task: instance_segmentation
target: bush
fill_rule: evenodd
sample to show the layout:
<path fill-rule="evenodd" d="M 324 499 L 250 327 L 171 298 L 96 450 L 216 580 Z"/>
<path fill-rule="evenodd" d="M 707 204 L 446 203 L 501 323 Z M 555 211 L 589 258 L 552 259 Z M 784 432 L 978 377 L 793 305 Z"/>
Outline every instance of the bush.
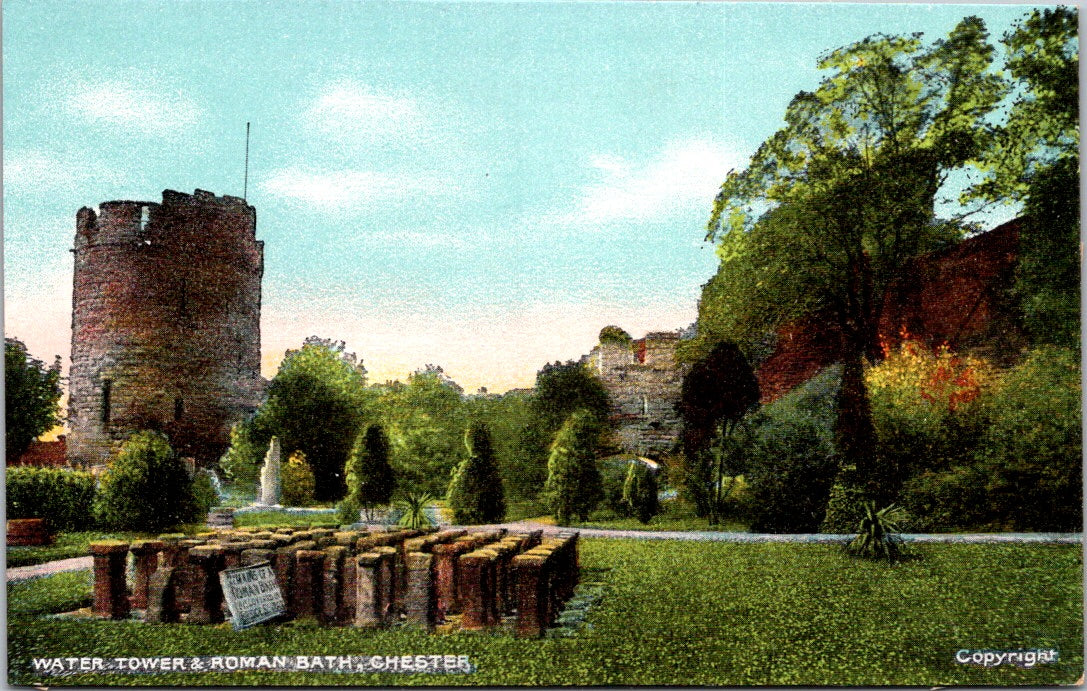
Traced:
<path fill-rule="evenodd" d="M 556 435 L 551 446 L 548 467 L 548 478 L 542 494 L 559 525 L 567 524 L 575 516 L 585 521 L 603 498 L 601 475 L 596 463 L 601 427 L 593 412 L 587 409 L 579 409 L 569 416 Z"/>
<path fill-rule="evenodd" d="M 396 486 L 396 480 L 393 469 L 389 461 L 389 441 L 381 425 L 370 425 L 354 444 L 345 467 L 345 474 L 348 494 L 345 501 L 346 511 L 355 511 L 355 517 L 350 522 L 358 520 L 358 510 L 365 508 L 368 512 L 368 517 L 372 515 L 371 511 L 376 506 L 389 504 Z"/>
<path fill-rule="evenodd" d="M 185 523 L 203 519 L 193 491 L 193 482 L 182 463 L 170 446 L 165 436 L 158 432 L 142 431 L 132 435 L 104 475 L 94 506 L 94 514 L 100 526 L 109 529 L 132 530 L 148 532 L 165 532 Z"/>
<path fill-rule="evenodd" d="M 632 457 L 613 457 L 603 460 L 598 464 L 600 469 L 604 505 L 616 515 L 622 517 L 628 517 L 632 515 L 628 504 L 624 501 L 623 490 L 628 466 L 633 462 Z"/>
<path fill-rule="evenodd" d="M 838 471 L 833 441 L 836 393 L 841 380 L 841 368 L 834 365 L 780 399 L 764 407 L 748 420 L 753 440 L 748 451 L 747 471 L 744 475 L 748 488 L 748 516 L 753 532 L 804 533 L 817 531 L 825 516 L 830 490 Z"/>
<path fill-rule="evenodd" d="M 8 467 L 6 475 L 7 518 L 11 519 L 28 518 L 45 518 L 51 530 L 87 529 L 92 523 L 96 481 L 90 473 L 53 468 L 31 467 Z"/>
<path fill-rule="evenodd" d="M 252 421 L 243 421 L 233 425 L 230 432 L 230 445 L 218 463 L 227 477 L 247 496 L 257 491 L 263 459 L 268 447 L 263 447 L 252 440 Z"/>
<path fill-rule="evenodd" d="M 308 462 L 304 453 L 296 450 L 289 458 L 287 464 L 282 466 L 281 477 L 281 484 L 282 490 L 281 501 L 284 506 L 291 506 L 300 507 L 312 505 L 315 499 L 315 480 L 314 473 Z"/>
<path fill-rule="evenodd" d="M 460 524 L 478 524 L 499 521 L 505 514 L 506 506 L 502 482 L 495 459 L 488 428 L 480 423 L 474 423 L 468 429 L 465 436 L 466 457 L 453 471 L 447 493 L 447 501 L 454 514 L 454 520 Z"/>
<path fill-rule="evenodd" d="M 847 547 L 847 552 L 853 555 L 879 560 L 895 561 L 902 556 L 902 540 L 897 534 L 905 518 L 905 512 L 899 507 L 893 504 L 876 511 L 874 502 L 866 502 L 864 506 L 864 514 L 858 526 L 858 533 Z"/>
<path fill-rule="evenodd" d="M 198 516 L 207 514 L 210 509 L 219 504 L 219 496 L 209 474 L 204 471 L 198 471 L 193 479 L 193 491 L 195 506 L 194 511 Z"/>
<path fill-rule="evenodd" d="M 658 490 L 655 472 L 643 463 L 639 461 L 630 462 L 623 486 L 623 501 L 627 505 L 629 514 L 635 515 L 642 524 L 648 523 L 660 510 L 658 499 Z"/>

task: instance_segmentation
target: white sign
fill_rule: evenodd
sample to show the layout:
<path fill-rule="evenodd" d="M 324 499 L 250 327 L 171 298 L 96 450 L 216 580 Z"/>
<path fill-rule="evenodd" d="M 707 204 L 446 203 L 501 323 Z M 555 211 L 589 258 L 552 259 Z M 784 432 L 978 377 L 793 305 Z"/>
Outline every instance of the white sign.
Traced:
<path fill-rule="evenodd" d="M 268 562 L 262 562 L 257 564 L 224 570 L 219 575 L 225 599 L 232 616 L 232 622 L 235 629 L 243 629 L 274 618 L 285 612 L 285 603 L 273 570 Z"/>

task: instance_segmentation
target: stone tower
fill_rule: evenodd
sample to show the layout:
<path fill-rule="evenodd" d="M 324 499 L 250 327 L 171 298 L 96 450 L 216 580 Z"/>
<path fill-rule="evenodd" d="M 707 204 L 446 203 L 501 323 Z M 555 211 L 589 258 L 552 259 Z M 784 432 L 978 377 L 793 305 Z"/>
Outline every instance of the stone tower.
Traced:
<path fill-rule="evenodd" d="M 260 375 L 260 313 L 263 243 L 255 238 L 255 209 L 242 199 L 198 190 L 192 195 L 165 190 L 161 202 L 114 201 L 102 203 L 98 214 L 86 207 L 79 210 L 76 221 L 71 362 L 67 448 L 70 462 L 103 464 L 130 434 L 143 428 L 166 432 L 177 452 L 202 464 L 215 463 L 228 444 L 230 426 L 257 407 L 265 384 Z"/>

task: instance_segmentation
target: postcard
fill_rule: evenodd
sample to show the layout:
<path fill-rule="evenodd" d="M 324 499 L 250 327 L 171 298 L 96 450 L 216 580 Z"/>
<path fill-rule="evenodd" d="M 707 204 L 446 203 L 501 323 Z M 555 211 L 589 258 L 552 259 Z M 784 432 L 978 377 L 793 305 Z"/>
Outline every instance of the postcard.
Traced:
<path fill-rule="evenodd" d="M 14 0 L 3 5 L 3 238 L 6 458 L 7 683 L 18 686 L 1030 686 L 1083 684 L 1083 512 L 1080 324 L 1079 15 L 1076 5 L 789 2 L 521 2 Z"/>

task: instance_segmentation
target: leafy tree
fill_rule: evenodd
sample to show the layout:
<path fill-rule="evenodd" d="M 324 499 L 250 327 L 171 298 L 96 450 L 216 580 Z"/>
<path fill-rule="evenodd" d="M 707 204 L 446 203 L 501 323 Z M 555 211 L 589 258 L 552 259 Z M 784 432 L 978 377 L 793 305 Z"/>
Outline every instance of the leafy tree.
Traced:
<path fill-rule="evenodd" d="M 645 464 L 639 461 L 629 463 L 626 477 L 623 486 L 623 499 L 632 515 L 636 516 L 641 523 L 646 524 L 659 512 L 658 489 L 655 473 Z"/>
<path fill-rule="evenodd" d="M 396 480 L 393 469 L 390 464 L 389 441 L 381 425 L 370 425 L 356 441 L 347 462 L 345 473 L 347 480 L 348 493 L 345 501 L 357 512 L 358 508 L 366 510 L 368 519 L 372 519 L 374 507 L 388 504 L 391 500 L 396 487 Z"/>
<path fill-rule="evenodd" d="M 203 518 L 194 495 L 193 481 L 163 434 L 150 431 L 134 433 L 123 445 L 118 456 L 111 464 L 103 477 L 95 502 L 94 513 L 99 525 L 107 529 L 132 530 L 147 532 L 158 532 L 172 529 L 184 523 Z"/>
<path fill-rule="evenodd" d="M 263 458 L 267 450 L 267 444 L 262 448 L 252 440 L 253 426 L 252 421 L 244 421 L 233 424 L 230 431 L 230 443 L 228 449 L 220 459 L 219 464 L 225 476 L 234 483 L 236 488 L 240 488 L 243 495 L 247 496 L 255 494 L 259 489 L 260 474 Z"/>
<path fill-rule="evenodd" d="M 461 459 L 460 449 L 467 416 L 463 389 L 444 373 L 441 367 L 428 365 L 409 376 L 407 383 L 393 382 L 379 388 L 376 406 L 377 418 L 383 422 L 392 448 L 391 461 L 399 484 L 438 496 L 444 495 L 448 475 Z"/>
<path fill-rule="evenodd" d="M 723 493 L 724 478 L 737 476 L 742 470 L 734 466 L 738 450 L 731 440 L 735 427 L 758 401 L 759 389 L 755 374 L 738 346 L 730 342 L 720 342 L 706 357 L 695 362 L 683 379 L 678 409 L 683 423 L 682 442 L 687 473 L 686 486 L 699 516 L 708 516 L 711 524 L 716 524 L 722 500 L 727 493 Z"/>
<path fill-rule="evenodd" d="M 889 286 L 907 276 L 914 258 L 961 235 L 958 225 L 934 220 L 934 198 L 949 174 L 976 159 L 992 139 L 984 120 L 1006 93 L 1006 84 L 991 68 L 993 52 L 982 20 L 968 16 L 946 37 L 926 49 L 919 36 L 872 36 L 823 56 L 818 67 L 831 72 L 814 92 L 800 92 L 785 113 L 786 126 L 763 143 L 745 170 L 728 174 L 714 205 L 706 237 L 718 241 L 721 261 L 715 293 L 718 312 L 706 328 L 714 337 L 743 343 L 799 317 L 819 315 L 832 323 L 840 335 L 844 371 L 838 402 L 836 445 L 844 468 L 855 468 L 866 493 L 875 496 L 881 491 L 879 472 L 873 461 L 874 434 L 863 375 L 864 362 L 880 358 L 878 328 Z"/>
<path fill-rule="evenodd" d="M 496 522 L 504 516 L 506 507 L 502 481 L 495 460 L 489 431 L 485 425 L 474 422 L 466 432 L 464 442 L 468 455 L 457 467 L 452 474 L 447 494 L 447 501 L 454 514 L 455 521 L 460 524 L 476 524 Z"/>
<path fill-rule="evenodd" d="M 343 497 L 346 488 L 343 471 L 347 456 L 367 417 L 373 396 L 366 388 L 366 370 L 353 353 L 345 352 L 344 342 L 311 337 L 306 339 L 301 349 L 288 351 L 269 387 L 266 399 L 250 420 L 231 437 L 240 443 L 227 451 L 224 463 L 233 477 L 249 480 L 256 477 L 272 436 L 279 436 L 283 448 L 301 450 L 306 456 L 315 476 L 315 499 L 325 501 Z"/>
<path fill-rule="evenodd" d="M 511 497 L 522 499 L 535 498 L 546 479 L 546 459 L 540 461 L 540 452 L 528 433 L 535 423 L 530 405 L 531 395 L 521 391 L 512 391 L 500 396 L 482 396 L 470 398 L 466 403 L 468 419 L 481 422 L 490 430 L 496 459 L 504 486 Z"/>
<path fill-rule="evenodd" d="M 578 410 L 585 410 L 602 421 L 606 420 L 610 412 L 610 400 L 602 382 L 587 368 L 579 362 L 569 361 L 562 363 L 546 364 L 537 374 L 534 397 L 532 403 L 534 415 L 540 420 L 542 429 L 550 435 L 560 428 L 572 413 Z"/>
<path fill-rule="evenodd" d="M 62 393 L 60 383 L 61 364 L 60 356 L 56 356 L 53 364 L 47 368 L 42 361 L 30 356 L 24 343 L 15 338 L 5 338 L 5 390 L 6 456 L 9 462 L 20 457 L 26 450 L 32 441 L 58 424 L 61 420 L 59 402 Z"/>
<path fill-rule="evenodd" d="M 600 472 L 596 465 L 601 429 L 599 418 L 590 410 L 577 410 L 570 416 L 557 433 L 551 446 L 548 464 L 548 475 L 543 494 L 559 525 L 568 524 L 572 518 L 577 517 L 584 521 L 603 498 L 603 491 Z"/>

